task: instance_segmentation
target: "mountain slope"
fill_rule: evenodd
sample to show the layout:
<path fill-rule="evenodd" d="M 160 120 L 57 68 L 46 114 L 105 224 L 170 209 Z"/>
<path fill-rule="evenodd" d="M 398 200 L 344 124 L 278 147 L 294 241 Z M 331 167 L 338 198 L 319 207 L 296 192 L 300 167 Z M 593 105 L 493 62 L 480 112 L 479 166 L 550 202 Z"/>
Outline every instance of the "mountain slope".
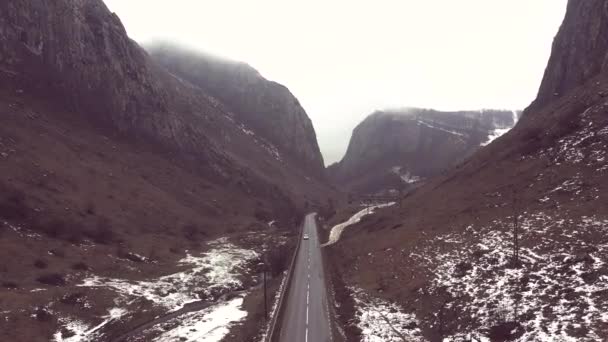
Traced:
<path fill-rule="evenodd" d="M 73 333 L 83 334 L 104 322 L 109 323 L 94 331 L 96 341 L 110 340 L 143 323 L 167 313 L 166 301 L 213 301 L 230 291 L 249 289 L 258 283 L 258 266 L 264 254 L 283 248 L 306 206 L 326 203 L 329 192 L 316 173 L 305 169 L 262 135 L 253 131 L 216 98 L 160 66 L 127 35 L 118 17 L 110 12 L 101 0 L 24 1 L 0 2 L 0 216 L 0 340 L 33 342 L 65 339 Z M 217 259 L 230 258 L 237 245 L 251 250 L 248 259 L 230 263 L 229 285 L 214 283 L 193 266 L 211 250 L 224 251 Z M 92 279 L 105 279 L 108 283 L 144 286 L 145 290 L 122 294 L 118 288 L 98 286 Z M 163 275 L 198 275 L 197 283 L 165 282 Z M 260 327 L 254 314 L 250 326 Z"/>
<path fill-rule="evenodd" d="M 227 105 L 230 110 L 235 113 L 237 118 L 253 130 L 274 144 L 283 152 L 304 168 L 320 177 L 323 175 L 324 163 L 317 142 L 313 126 L 306 113 L 298 101 L 287 88 L 280 84 L 266 80 L 257 71 L 247 64 L 223 60 L 216 57 L 190 51 L 167 44 L 157 44 L 147 48 L 153 58 L 172 73 L 198 86 Z"/>
<path fill-rule="evenodd" d="M 87 0 L 74 3 L 63 1 L 41 4 L 34 1 L 3 4 L 3 51 L 7 51 L 2 61 L 2 72 L 10 77 L 3 78 L 6 88 L 26 93 L 77 113 L 98 127 L 107 129 L 109 133 L 118 132 L 124 138 L 142 142 L 156 143 L 163 149 L 174 152 L 187 159 L 200 160 L 199 167 L 204 168 L 208 177 L 228 178 L 229 169 L 249 169 L 254 172 L 248 176 L 270 183 L 289 177 L 305 178 L 299 167 L 289 170 L 288 160 L 283 161 L 275 146 L 264 138 L 251 133 L 247 126 L 235 124 L 235 116 L 217 100 L 204 92 L 200 88 L 172 75 L 153 61 L 143 49 L 129 39 L 119 19 L 109 11 L 101 1 Z M 276 169 L 283 174 L 276 178 Z"/>
<path fill-rule="evenodd" d="M 344 321 L 352 337 L 361 334 L 362 327 L 346 323 L 350 317 L 361 323 L 365 309 L 347 298 L 360 292 L 396 304 L 409 317 L 406 325 L 394 326 L 399 333 L 419 341 L 459 341 L 463 339 L 531 341 L 557 340 L 598 341 L 607 339 L 606 320 L 608 284 L 607 252 L 608 210 L 604 196 L 608 186 L 608 115 L 608 101 L 604 95 L 608 89 L 608 78 L 603 69 L 587 72 L 605 61 L 608 51 L 599 44 L 592 60 L 576 62 L 572 69 L 562 70 L 551 66 L 572 63 L 571 57 L 588 46 L 588 37 L 580 33 L 606 29 L 606 11 L 596 9 L 604 7 L 605 1 L 570 1 L 566 18 L 558 35 L 537 101 L 525 111 L 515 128 L 475 154 L 456 169 L 431 181 L 404 200 L 401 207 L 387 209 L 346 230 L 331 251 L 335 267 L 341 274 L 336 283 L 345 282 L 342 298 Z M 519 259 L 514 261 L 514 229 L 518 225 Z M 544 89 L 564 89 L 561 95 L 547 100 Z M 568 42 L 569 51 L 565 51 L 562 42 Z M 568 81 L 577 79 L 578 86 Z"/>
<path fill-rule="evenodd" d="M 420 181 L 434 176 L 462 161 L 483 145 L 496 130 L 506 131 L 516 123 L 518 114 L 514 112 L 490 110 L 480 111 L 442 112 L 433 110 L 412 108 L 405 110 L 397 111 L 376 112 L 370 115 L 354 129 L 346 154 L 342 160 L 327 169 L 332 180 L 347 190 L 357 192 L 375 192 L 381 190 L 407 188 Z"/>

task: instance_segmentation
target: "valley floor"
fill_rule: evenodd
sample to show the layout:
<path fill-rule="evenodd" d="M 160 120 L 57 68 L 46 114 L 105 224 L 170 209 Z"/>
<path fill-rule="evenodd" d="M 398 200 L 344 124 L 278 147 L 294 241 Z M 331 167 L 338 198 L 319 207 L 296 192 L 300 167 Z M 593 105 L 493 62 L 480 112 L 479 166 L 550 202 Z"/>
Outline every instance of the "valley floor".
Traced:
<path fill-rule="evenodd" d="M 219 341 L 224 339 L 233 328 L 251 339 L 263 333 L 265 326 L 259 318 L 261 303 L 256 303 L 257 308 L 251 308 L 251 300 L 258 300 L 261 280 L 260 267 L 261 256 L 269 248 L 271 241 L 275 246 L 285 244 L 288 238 L 282 234 L 254 232 L 233 237 L 217 239 L 201 245 L 199 250 L 187 250 L 185 256 L 176 260 L 162 262 L 135 254 L 123 259 L 107 255 L 115 265 L 110 277 L 90 269 L 71 272 L 64 284 L 28 286 L 1 290 L 0 339 L 14 341 L 51 341 L 62 342 L 105 341 Z M 9 230 L 3 234 L 3 241 L 20 239 L 23 244 L 28 240 L 41 240 L 37 234 L 26 233 L 22 228 L 4 223 Z M 101 247 L 90 244 L 81 247 L 85 255 Z M 158 276 L 145 272 L 145 268 L 156 268 Z M 276 291 L 278 279 L 272 280 L 270 290 Z M 254 317 L 254 326 L 248 323 L 248 310 Z"/>

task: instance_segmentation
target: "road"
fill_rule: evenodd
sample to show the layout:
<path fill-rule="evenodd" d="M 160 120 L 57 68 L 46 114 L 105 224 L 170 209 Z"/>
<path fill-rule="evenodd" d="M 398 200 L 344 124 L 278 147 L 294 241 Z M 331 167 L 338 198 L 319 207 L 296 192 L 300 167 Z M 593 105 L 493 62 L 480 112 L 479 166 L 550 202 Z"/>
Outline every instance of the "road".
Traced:
<path fill-rule="evenodd" d="M 316 214 L 310 214 L 305 217 L 303 230 L 305 235 L 309 236 L 309 240 L 302 240 L 294 267 L 292 280 L 281 324 L 280 337 L 281 342 L 328 342 L 332 340 L 329 317 L 327 293 L 322 259 L 315 218 Z"/>

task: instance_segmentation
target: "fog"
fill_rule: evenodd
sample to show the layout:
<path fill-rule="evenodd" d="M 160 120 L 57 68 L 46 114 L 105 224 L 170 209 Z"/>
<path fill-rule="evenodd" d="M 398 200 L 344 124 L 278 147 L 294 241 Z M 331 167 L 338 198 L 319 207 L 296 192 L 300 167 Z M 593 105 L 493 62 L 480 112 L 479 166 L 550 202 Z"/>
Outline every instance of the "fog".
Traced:
<path fill-rule="evenodd" d="M 352 130 L 367 114 L 377 109 L 411 106 L 450 110 L 490 108 L 523 109 L 534 99 L 550 53 L 551 44 L 565 13 L 566 0 L 423 0 L 328 1 L 314 0 L 300 1 L 278 0 L 171 0 L 104 0 L 109 8 L 120 16 L 131 38 L 143 43 L 158 39 L 169 40 L 207 52 L 248 63 L 257 69 L 267 78 L 284 84 L 297 96 L 313 121 L 326 164 L 340 160 L 345 150 Z"/>

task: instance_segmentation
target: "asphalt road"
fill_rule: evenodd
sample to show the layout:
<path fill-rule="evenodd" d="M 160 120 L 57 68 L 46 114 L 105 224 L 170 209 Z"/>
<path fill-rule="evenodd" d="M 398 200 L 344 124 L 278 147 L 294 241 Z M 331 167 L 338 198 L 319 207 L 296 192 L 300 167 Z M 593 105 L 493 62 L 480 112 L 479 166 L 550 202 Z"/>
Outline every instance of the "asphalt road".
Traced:
<path fill-rule="evenodd" d="M 310 214 L 305 217 L 304 234 L 309 236 L 309 240 L 302 240 L 296 261 L 291 286 L 288 295 L 285 309 L 281 324 L 280 335 L 280 341 L 289 342 L 322 342 L 331 341 L 331 332 L 329 319 L 327 293 L 321 253 L 316 227 L 315 214 Z"/>

